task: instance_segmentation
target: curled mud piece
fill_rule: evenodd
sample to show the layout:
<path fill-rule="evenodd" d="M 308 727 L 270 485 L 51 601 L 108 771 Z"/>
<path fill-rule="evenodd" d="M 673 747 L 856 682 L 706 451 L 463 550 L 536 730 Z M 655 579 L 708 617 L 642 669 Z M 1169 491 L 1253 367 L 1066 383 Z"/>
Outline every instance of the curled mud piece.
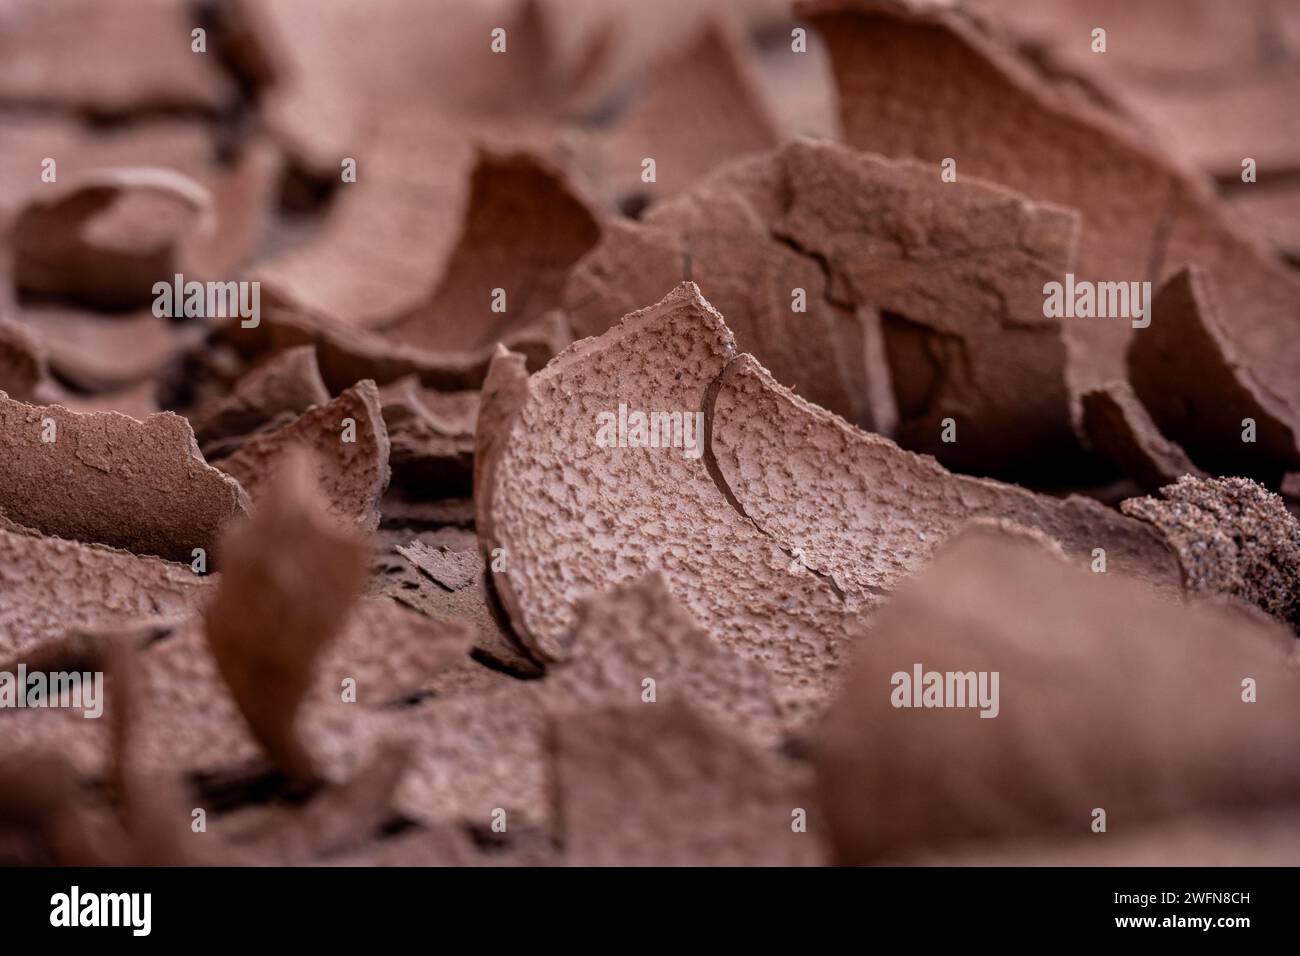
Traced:
<path fill-rule="evenodd" d="M 1300 739 L 1300 688 L 1272 631 L 1219 608 L 1174 605 L 1123 576 L 1071 568 L 1033 544 L 983 529 L 963 535 L 889 602 L 857 649 L 857 663 L 823 725 L 815 756 L 821 805 L 827 814 L 837 863 L 858 864 L 976 839 L 1085 837 L 1104 809 L 1108 840 L 1140 840 L 1154 822 L 1180 814 L 1294 803 L 1300 790 L 1300 766 L 1293 758 Z M 1242 705 L 1246 677 L 1260 688 L 1257 702 Z M 924 714 L 913 708 L 946 705 Z"/>
<path fill-rule="evenodd" d="M 232 273 L 248 260 L 269 222 L 280 157 L 263 136 L 248 136 L 232 149 L 218 149 L 211 126 L 184 118 L 152 119 L 99 130 L 87 127 L 70 118 L 53 119 L 40 115 L 6 120 L 7 148 L 0 156 L 0 230 L 22 215 L 59 207 L 66 196 L 79 195 L 72 220 L 81 224 L 74 236 L 62 227 L 49 236 L 25 230 L 26 239 L 65 256 L 71 250 L 95 268 L 95 280 L 110 292 L 120 291 L 125 278 L 132 278 L 130 296 L 140 302 L 139 281 L 151 262 L 163 267 L 170 263 L 189 280 L 226 282 L 237 277 Z M 105 295 L 95 284 L 73 275 L 47 273 L 53 291 L 94 303 Z M 50 183 L 24 173 L 29 168 L 40 168 L 45 159 L 57 159 L 57 181 Z M 154 274 L 142 291 L 147 301 L 153 282 L 173 279 L 172 271 Z M 89 216 L 77 211 L 97 195 L 102 198 Z M 108 262 L 119 263 L 126 271 L 120 276 L 105 271 Z"/>
<path fill-rule="evenodd" d="M 1126 358 L 1132 387 L 1164 434 L 1181 444 L 1196 461 L 1216 473 L 1248 475 L 1275 483 L 1282 471 L 1300 466 L 1300 423 L 1284 400 L 1268 388 L 1228 338 L 1225 320 L 1204 270 L 1194 266 L 1179 272 L 1161 287 L 1154 303 L 1152 326 L 1133 338 Z"/>
<path fill-rule="evenodd" d="M 313 680 L 318 657 L 336 635 L 364 585 L 367 549 L 355 532 L 337 526 L 314 480 L 315 467 L 306 455 L 291 453 L 278 463 L 249 522 L 226 533 L 219 551 L 226 570 L 204 616 L 208 645 L 223 677 L 254 735 L 276 765 L 294 780 L 313 780 L 317 774 L 314 761 L 294 731 L 297 711 Z"/>
<path fill-rule="evenodd" d="M 1145 407 L 1127 382 L 1112 382 L 1105 386 L 1085 392 L 1081 399 L 1083 429 L 1094 450 L 1120 468 L 1122 472 L 1148 491 L 1173 482 L 1185 475 L 1201 478 L 1208 477 L 1194 465 L 1182 448 L 1162 435 Z"/>
<path fill-rule="evenodd" d="M 468 493 L 472 484 L 474 434 L 477 409 L 477 393 L 449 393 L 469 396 L 470 401 L 439 401 L 440 393 L 420 388 L 415 376 L 409 376 L 380 389 L 379 393 L 386 427 L 390 442 L 390 458 L 395 486 L 407 488 L 414 494 L 427 498 L 449 497 Z M 439 405 L 451 414 L 438 411 Z"/>
<path fill-rule="evenodd" d="M 25 4 L 5 12 L 5 30 L 0 36 L 0 104 L 30 108 L 34 106 L 79 111 L 97 116 L 116 117 L 167 110 L 217 112 L 229 105 L 235 94 L 234 86 L 220 68 L 214 54 L 198 55 L 192 48 L 191 30 L 198 24 L 187 0 L 69 0 L 55 4 Z"/>
<path fill-rule="evenodd" d="M 753 356 L 741 355 L 728 365 L 715 387 L 711 416 L 711 458 L 734 506 L 791 553 L 800 568 L 831 581 L 838 592 L 871 602 L 925 564 L 943 541 L 973 519 L 1006 519 L 1056 540 L 1072 560 L 1085 567 L 1102 548 L 1111 568 L 1175 592 L 1178 588 L 1178 565 L 1157 534 L 1093 500 L 1074 496 L 1061 500 L 990 480 L 953 475 L 929 457 L 906 452 L 887 439 L 857 429 L 779 386 Z"/>
<path fill-rule="evenodd" d="M 195 549 L 211 550 L 224 523 L 246 513 L 247 498 L 238 482 L 205 462 L 186 419 L 168 412 L 139 421 L 113 412 L 78 414 L 60 406 L 35 406 L 12 400 L 0 392 L 0 511 L 13 521 L 49 535 L 97 543 L 187 563 L 195 558 Z"/>
<path fill-rule="evenodd" d="M 671 283 L 694 276 L 734 329 L 737 341 L 804 397 L 866 428 L 895 435 L 904 446 L 935 455 L 951 466 L 984 473 L 1019 472 L 1078 456 L 1066 382 L 1067 355 L 1060 319 L 1044 317 L 1042 287 L 1069 270 L 1078 230 L 1077 215 L 971 179 L 945 184 L 931 167 L 865 155 L 835 144 L 800 141 L 728 166 L 684 194 L 652 210 L 641 223 L 609 229 L 602 244 L 574 270 L 564 303 L 576 335 L 599 335 L 620 315 L 661 294 Z M 944 441 L 949 418 L 959 440 Z"/>
<path fill-rule="evenodd" d="M 389 444 L 377 390 L 373 381 L 361 381 L 328 403 L 312 407 L 285 426 L 250 438 L 234 454 L 217 462 L 221 470 L 237 478 L 256 504 L 277 467 L 295 447 L 311 449 L 317 480 L 333 516 L 372 532 L 379 526 L 379 503 L 390 479 Z"/>
<path fill-rule="evenodd" d="M 210 230 L 215 226 L 211 195 L 203 185 L 172 169 L 135 167 L 104 170 L 85 175 L 59 190 L 56 196 L 33 200 L 16 218 L 9 237 L 13 252 L 13 281 L 20 292 L 57 297 L 108 310 L 141 307 L 153 300 L 153 283 L 178 271 L 181 237 L 191 229 Z"/>
<path fill-rule="evenodd" d="M 557 306 L 569 268 L 598 242 L 601 232 L 595 213 L 558 170 L 530 155 L 481 153 L 471 180 L 470 199 L 459 241 L 431 300 L 382 328 L 386 340 L 447 356 L 466 355 L 465 362 L 488 357 L 495 344 L 521 332 Z"/>
<path fill-rule="evenodd" d="M 1300 625 L 1300 524 L 1278 496 L 1247 478 L 1184 478 L 1160 490 L 1160 496 L 1128 500 L 1121 504 L 1121 511 L 1154 526 L 1179 558 L 1186 588 L 1193 593 L 1206 592 L 1235 596 L 1293 626 Z"/>
<path fill-rule="evenodd" d="M 814 822 L 807 822 L 808 832 L 797 832 L 794 826 L 800 812 L 808 819 L 810 790 L 799 774 L 770 755 L 758 753 L 712 726 L 681 702 L 647 706 L 639 704 L 577 712 L 555 719 L 551 736 L 565 863 L 582 866 L 816 865 L 824 861 L 824 847 Z"/>
<path fill-rule="evenodd" d="M 799 712 L 826 698 L 856 614 L 828 584 L 812 575 L 792 573 L 790 556 L 733 508 L 708 467 L 706 412 L 710 388 L 734 354 L 734 342 L 722 319 L 688 282 L 655 305 L 631 316 L 599 338 L 579 341 L 529 379 L 522 357 L 498 350 L 484 387 L 475 458 L 476 526 L 485 560 L 500 554 L 506 567 L 492 581 L 520 641 L 544 661 L 562 658 L 579 599 L 658 569 L 668 589 L 713 639 L 772 671 L 783 705 Z M 629 447 L 618 420 L 631 411 L 676 414 L 677 428 L 664 424 L 663 447 Z"/>
<path fill-rule="evenodd" d="M 248 372 L 237 381 L 229 394 L 201 409 L 193 418 L 196 438 L 205 448 L 219 441 L 230 451 L 229 440 L 242 437 L 288 412 L 295 418 L 313 406 L 329 403 L 330 395 L 321 378 L 313 347 L 303 346 L 274 354 L 263 363 Z"/>
<path fill-rule="evenodd" d="M 70 630 L 105 628 L 184 616 L 196 606 L 208 582 L 186 566 L 110 548 L 32 534 L 6 528 L 0 514 L 0 581 L 5 599 L 0 604 L 0 660 L 30 652 L 47 641 L 63 639 Z"/>
<path fill-rule="evenodd" d="M 418 539 L 396 549 L 406 566 L 381 585 L 379 591 L 408 607 L 435 618 L 448 617 L 469 623 L 475 630 L 474 655 L 495 668 L 520 678 L 533 678 L 542 674 L 542 667 L 508 630 L 493 611 L 493 599 L 485 565 L 477 551 L 450 551 L 444 548 L 433 548 Z"/>
<path fill-rule="evenodd" d="M 416 567 L 449 591 L 457 591 L 472 586 L 484 571 L 484 565 L 477 553 L 472 551 L 457 552 L 443 548 L 435 549 L 416 539 L 405 547 L 399 546 L 396 550 Z"/>
<path fill-rule="evenodd" d="M 1258 375 L 1295 410 L 1300 409 L 1300 350 L 1293 346 L 1300 282 L 1260 244 L 1232 225 L 1207 182 L 1190 175 L 1147 136 L 1071 82 L 1061 81 L 1015 50 L 1013 41 L 954 5 L 900 0 L 816 0 L 798 6 L 827 39 L 836 79 L 846 143 L 890 156 L 911 156 L 936 164 L 955 158 L 958 177 L 976 175 L 1080 211 L 1083 224 L 1075 279 L 1098 283 L 1161 282 L 1188 263 L 1199 263 L 1212 281 L 1226 313 L 1233 316 L 1231 336 Z M 1142 338 L 1147 317 L 1067 319 L 1074 385 L 1081 389 L 1123 377 L 1122 356 L 1130 337 Z M 946 64 L 937 75 L 933 63 Z"/>

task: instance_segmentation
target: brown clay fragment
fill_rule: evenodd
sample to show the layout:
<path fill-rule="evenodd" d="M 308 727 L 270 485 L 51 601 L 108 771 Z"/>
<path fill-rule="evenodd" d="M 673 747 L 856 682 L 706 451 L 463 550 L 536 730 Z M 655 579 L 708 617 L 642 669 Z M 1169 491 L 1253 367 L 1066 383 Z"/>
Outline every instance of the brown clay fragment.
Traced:
<path fill-rule="evenodd" d="M 0 395 L 0 511 L 16 522 L 50 535 L 104 544 L 188 563 L 194 558 L 194 549 L 211 549 L 223 524 L 246 513 L 246 497 L 238 482 L 205 463 L 186 420 L 169 412 L 138 421 L 112 412 L 77 414 L 59 406 L 31 406 Z"/>
<path fill-rule="evenodd" d="M 146 306 L 153 298 L 152 286 L 160 279 L 169 280 L 179 268 L 180 238 L 189 230 L 213 227 L 212 197 L 201 184 L 174 170 L 150 168 L 115 168 L 88 174 L 60 189 L 56 195 L 32 201 L 16 218 L 12 227 L 13 279 L 19 291 L 73 300 L 97 309 L 125 309 Z"/>
<path fill-rule="evenodd" d="M 406 568 L 382 586 L 382 592 L 408 607 L 435 618 L 448 617 L 470 624 L 474 629 L 474 655 L 505 672 L 521 678 L 533 678 L 543 673 L 541 665 L 502 624 L 492 607 L 492 598 L 484 564 L 477 552 L 453 552 L 430 548 L 418 540 L 398 549 Z M 467 585 L 465 577 L 471 564 L 476 571 Z"/>
<path fill-rule="evenodd" d="M 295 733 L 296 713 L 314 678 L 317 658 L 340 630 L 345 615 L 359 595 L 364 580 L 366 551 L 356 532 L 337 525 L 316 487 L 311 459 L 292 453 L 273 472 L 250 522 L 226 533 L 220 547 L 221 560 L 227 569 L 204 616 L 208 644 L 222 676 L 255 735 L 275 764 L 293 779 L 310 780 L 317 775 L 315 763 Z"/>
<path fill-rule="evenodd" d="M 379 389 L 389 443 L 394 485 L 407 488 L 425 498 L 468 493 L 472 480 L 474 429 L 477 411 L 477 392 L 443 393 L 421 388 L 413 375 Z M 468 397 L 442 401 L 440 395 Z"/>
<path fill-rule="evenodd" d="M 1155 300 L 1151 327 L 1135 335 L 1127 353 L 1129 377 L 1135 391 L 1163 433 L 1180 443 L 1196 461 L 1215 472 L 1247 475 L 1275 482 L 1280 472 L 1300 465 L 1300 422 L 1289 406 L 1266 385 L 1229 339 L 1222 314 L 1205 270 L 1193 266 L 1178 273 L 1162 286 Z"/>
<path fill-rule="evenodd" d="M 829 586 L 813 576 L 791 573 L 789 555 L 734 510 L 708 470 L 703 423 L 709 389 L 735 351 L 725 323 L 688 282 L 655 305 L 631 315 L 600 338 L 579 341 L 530 378 L 520 356 L 499 351 L 485 384 L 477 434 L 475 497 L 480 548 L 486 558 L 499 552 L 507 568 L 492 579 L 518 639 L 545 661 L 561 658 L 580 598 L 658 570 L 671 593 L 715 640 L 772 671 L 784 706 L 806 714 L 832 687 L 841 648 L 855 614 Z M 618 417 L 620 404 L 627 408 L 680 413 L 682 427 L 673 447 L 619 447 L 609 416 Z"/>
<path fill-rule="evenodd" d="M 192 419 L 197 440 L 205 447 L 219 440 L 246 435 L 285 413 L 296 416 L 305 412 L 311 407 L 328 403 L 330 396 L 321 379 L 313 347 L 304 346 L 277 353 L 250 371 L 236 382 L 229 395 L 205 407 Z"/>
<path fill-rule="evenodd" d="M 432 579 L 450 591 L 456 591 L 472 586 L 483 572 L 484 566 L 478 554 L 472 551 L 458 552 L 432 548 L 417 539 L 405 547 L 398 546 L 397 551 Z"/>
<path fill-rule="evenodd" d="M 239 481 L 257 503 L 272 475 L 291 449 L 304 446 L 313 453 L 317 484 L 322 488 L 331 515 L 372 532 L 379 524 L 379 502 L 391 476 L 388 461 L 389 444 L 376 387 L 372 381 L 361 381 L 328 403 L 312 407 L 285 426 L 250 438 L 236 451 L 216 464 Z"/>
<path fill-rule="evenodd" d="M 1206 477 L 1179 446 L 1162 435 L 1129 384 L 1118 381 L 1084 393 L 1081 399 L 1083 428 L 1093 448 L 1147 490 L 1151 490 L 1173 482 L 1186 473 L 1201 478 Z"/>
<path fill-rule="evenodd" d="M 1174 605 L 1120 575 L 1072 568 L 1031 543 L 984 529 L 962 536 L 892 599 L 857 648 L 857 663 L 822 728 L 814 762 L 839 864 L 856 864 L 966 840 L 1088 837 L 1099 807 L 1106 812 L 1107 839 L 1145 833 L 1151 822 L 1177 814 L 1293 803 L 1300 788 L 1300 765 L 1293 759 L 1300 732 L 1300 690 L 1273 633 L 1226 609 Z M 953 688 L 971 686 L 940 676 L 937 686 L 915 672 L 974 675 L 976 706 L 962 705 Z M 1243 678 L 1249 676 L 1261 687 L 1257 702 L 1243 705 Z M 952 706 L 918 710 L 925 690 Z M 998 674 L 996 717 L 990 691 Z"/>

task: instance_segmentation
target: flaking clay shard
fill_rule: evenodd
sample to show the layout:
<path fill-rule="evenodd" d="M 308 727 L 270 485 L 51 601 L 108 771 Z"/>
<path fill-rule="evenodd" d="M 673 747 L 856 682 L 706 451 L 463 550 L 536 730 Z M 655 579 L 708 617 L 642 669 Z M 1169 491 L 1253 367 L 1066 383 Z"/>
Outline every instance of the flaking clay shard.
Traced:
<path fill-rule="evenodd" d="M 390 442 L 390 457 L 394 485 L 407 487 L 426 498 L 468 493 L 471 485 L 475 423 L 477 414 L 477 392 L 445 393 L 452 397 L 445 401 L 439 399 L 440 392 L 420 388 L 415 376 L 409 376 L 380 389 L 383 414 Z"/>
<path fill-rule="evenodd" d="M 62 205 L 59 197 L 80 194 L 79 207 L 97 193 L 108 201 L 87 218 L 73 238 L 62 227 L 47 235 L 26 230 L 26 238 L 37 250 L 47 248 L 65 261 L 70 250 L 91 273 L 83 277 L 46 271 L 53 291 L 97 302 L 104 296 L 97 282 L 110 292 L 121 291 L 125 279 L 131 279 L 130 294 L 139 302 L 138 280 L 151 264 L 174 263 L 187 280 L 229 281 L 232 271 L 247 259 L 269 223 L 273 190 L 279 170 L 279 156 L 264 137 L 250 137 L 228 152 L 218 152 L 211 129 L 191 119 L 154 120 L 94 131 L 77 123 L 42 116 L 6 121 L 7 147 L 0 155 L 0 229 L 9 224 L 9 216 Z M 57 158 L 57 182 L 47 182 L 28 173 Z M 106 273 L 109 262 L 121 265 L 122 275 Z M 152 282 L 173 277 L 170 272 L 153 274 Z"/>
<path fill-rule="evenodd" d="M 164 110 L 200 110 L 216 113 L 230 102 L 236 91 L 214 55 L 196 55 L 191 48 L 190 34 L 195 16 L 184 0 L 70 0 L 54 4 L 32 3 L 6 4 L 4 33 L 0 35 L 0 104 L 83 111 L 92 115 L 117 117 Z"/>
<path fill-rule="evenodd" d="M 600 337 L 577 342 L 530 379 L 521 357 L 499 350 L 484 386 L 475 457 L 476 527 L 485 561 L 501 555 L 505 565 L 491 579 L 518 638 L 545 661 L 561 658 L 582 597 L 659 570 L 669 591 L 714 640 L 772 671 L 778 695 L 791 718 L 810 715 L 828 695 L 858 613 L 816 575 L 791 573 L 791 555 L 734 509 L 711 474 L 706 457 L 708 392 L 734 354 L 734 342 L 722 319 L 692 283 L 684 283 L 657 304 L 633 314 Z"/>
<path fill-rule="evenodd" d="M 1183 478 L 1161 489 L 1159 497 L 1135 498 L 1121 503 L 1121 511 L 1154 526 L 1178 557 L 1188 591 L 1226 594 L 1237 597 L 1292 625 L 1300 625 L 1300 523 L 1286 508 L 1282 499 L 1248 478 Z"/>
<path fill-rule="evenodd" d="M 715 166 L 742 155 L 771 148 L 779 142 L 780 132 L 764 95 L 747 47 L 722 21 L 706 24 L 693 38 L 652 65 L 637 95 L 608 132 L 598 133 L 595 147 L 601 163 L 600 178 L 610 200 L 633 212 L 686 189 Z M 654 159 L 654 182 L 645 182 L 645 158 Z"/>
<path fill-rule="evenodd" d="M 147 305 L 153 299 L 153 283 L 178 271 L 180 239 L 190 229 L 214 229 L 212 198 L 204 186 L 177 171 L 159 167 L 106 169 L 84 174 L 49 198 L 40 195 L 17 216 L 10 235 L 13 257 L 13 278 L 18 291 L 70 299 L 96 308 L 123 309 Z"/>
<path fill-rule="evenodd" d="M 331 515 L 373 532 L 379 522 L 379 503 L 390 477 L 389 444 L 376 387 L 372 381 L 361 381 L 328 403 L 312 407 L 284 427 L 249 438 L 234 454 L 217 462 L 219 469 L 236 478 L 257 503 L 276 469 L 293 448 L 310 448 L 318 482 Z"/>
<path fill-rule="evenodd" d="M 1193 177 L 1124 119 L 1038 69 L 1000 36 L 955 6 L 888 0 L 818 0 L 798 6 L 827 39 L 836 79 L 845 139 L 851 145 L 893 156 L 913 156 L 938 165 L 946 156 L 958 158 L 959 174 L 983 177 L 1080 211 L 1083 224 L 1075 280 L 1095 283 L 1161 282 L 1190 262 L 1204 267 L 1232 321 L 1231 336 L 1258 374 L 1294 408 L 1300 408 L 1300 351 L 1293 346 L 1300 282 L 1258 244 L 1232 226 L 1207 182 Z M 1123 347 L 1150 330 L 1132 326 L 1145 319 L 1131 315 L 1115 318 L 1066 318 L 1074 382 L 1081 389 L 1122 376 Z M 935 61 L 946 65 L 940 73 L 931 69 Z"/>
<path fill-rule="evenodd" d="M 902 450 L 890 440 L 856 429 L 836 416 L 806 402 L 777 383 L 751 355 L 741 355 L 729 364 L 716 384 L 711 411 L 711 452 L 719 479 L 737 509 L 774 540 L 780 542 L 809 572 L 826 577 L 840 592 L 873 601 L 923 565 L 945 539 L 975 518 L 1005 519 L 1055 538 L 1072 560 L 1086 567 L 1097 547 L 1105 549 L 1109 568 L 1176 592 L 1180 578 L 1174 557 L 1150 529 L 1092 500 L 1074 496 L 1061 500 L 991 480 L 954 475 L 930 458 Z"/>
<path fill-rule="evenodd" d="M 1300 789 L 1300 687 L 1273 632 L 1223 608 L 1178 606 L 1124 576 L 1071 567 L 1031 543 L 980 528 L 960 537 L 888 603 L 856 649 L 856 664 L 820 730 L 815 755 L 821 805 L 828 817 L 836 862 L 852 865 L 975 839 L 1058 837 L 1089 833 L 1094 807 L 1106 808 L 1107 839 L 1132 840 L 1155 822 L 1183 813 L 1293 804 Z M 1242 703 L 1241 675 L 1251 675 L 1263 689 L 1254 703 Z"/>
<path fill-rule="evenodd" d="M 552 712 L 569 712 L 609 705 L 634 706 L 646 702 L 647 679 L 653 681 L 654 706 L 691 705 L 719 726 L 760 746 L 770 747 L 780 742 L 779 709 L 770 676 L 761 666 L 743 659 L 710 639 L 666 589 L 662 576 L 655 572 L 579 604 L 576 625 L 567 639 L 567 660 L 549 670 L 542 686 Z"/>
<path fill-rule="evenodd" d="M 644 866 L 815 865 L 824 862 L 824 837 L 817 832 L 820 820 L 810 811 L 806 832 L 795 832 L 795 809 L 809 810 L 810 789 L 801 775 L 772 755 L 757 752 L 710 724 L 682 702 L 578 711 L 555 719 L 550 733 L 565 862 L 581 866 L 636 865 Z"/>
<path fill-rule="evenodd" d="M 564 302 L 576 334 L 600 334 L 614 315 L 652 297 L 689 270 L 734 329 L 739 347 L 752 352 L 804 397 L 870 429 L 895 433 L 905 446 L 937 455 L 951 466 L 984 472 L 1022 471 L 1079 455 L 1071 424 L 1061 320 L 1043 317 L 1042 285 L 1069 270 L 1078 227 L 1077 215 L 971 179 L 944 184 L 932 167 L 865 155 L 835 144 L 800 141 L 764 155 L 731 164 L 691 190 L 649 212 L 642 224 L 609 229 L 600 247 L 575 267 Z M 961 433 L 957 442 L 943 442 L 944 419 L 952 417 Z"/>
<path fill-rule="evenodd" d="M 1081 399 L 1083 429 L 1094 450 L 1121 469 L 1124 474 L 1132 478 L 1145 489 L 1154 489 L 1173 482 L 1184 474 L 1205 478 L 1206 474 L 1195 466 L 1182 448 L 1162 435 L 1147 410 L 1128 383 L 1116 381 L 1084 393 Z"/>
<path fill-rule="evenodd" d="M 35 406 L 12 400 L 0 392 L 0 511 L 12 520 L 46 534 L 101 544 L 189 563 L 194 548 L 211 549 L 223 524 L 246 513 L 247 499 L 238 482 L 205 462 L 186 419 L 166 412 L 138 421 L 113 412 L 78 414 L 57 405 Z"/>
<path fill-rule="evenodd" d="M 1163 432 L 1181 444 L 1196 461 L 1219 473 L 1242 474 L 1275 482 L 1282 471 L 1300 465 L 1300 420 L 1292 406 L 1270 389 L 1227 336 L 1226 324 L 1234 318 L 1221 311 L 1207 274 L 1196 266 L 1181 271 L 1162 286 L 1155 300 L 1151 327 L 1131 341 L 1127 361 L 1131 385 Z M 1255 423 L 1248 442 L 1246 418 Z"/>
<path fill-rule="evenodd" d="M 229 394 L 200 410 L 194 421 L 195 434 L 198 441 L 205 446 L 217 440 L 244 435 L 260 427 L 282 413 L 292 413 L 295 417 L 313 406 L 327 404 L 331 396 L 322 382 L 313 347 L 302 346 L 274 354 L 261 364 L 248 372 L 236 382 Z"/>
<path fill-rule="evenodd" d="M 453 552 L 445 548 L 432 548 L 417 539 L 404 547 L 399 545 L 396 550 L 424 573 L 450 591 L 457 591 L 471 586 L 478 580 L 484 569 L 483 561 L 475 551 Z"/>
<path fill-rule="evenodd" d="M 124 626 L 143 620 L 181 617 L 196 606 L 207 586 L 207 580 L 193 573 L 190 567 L 111 548 L 30 534 L 6 528 L 0 514 L 0 583 L 5 598 L 0 604 L 0 659 L 27 653 L 46 642 L 63 638 L 70 629 Z"/>
<path fill-rule="evenodd" d="M 387 339 L 437 353 L 487 354 L 496 342 L 505 340 L 556 307 L 569 268 L 600 240 L 600 227 L 593 211 L 556 168 L 528 154 L 503 154 L 481 153 L 471 180 L 470 199 L 459 241 L 431 300 L 382 329 Z"/>
<path fill-rule="evenodd" d="M 308 454 L 295 452 L 280 457 L 249 522 L 226 532 L 218 550 L 226 570 L 204 615 L 207 642 L 219 670 L 252 731 L 274 763 L 293 779 L 312 779 L 317 775 L 316 765 L 296 733 L 295 724 L 299 707 L 313 680 L 319 657 L 340 631 L 346 615 L 360 595 L 366 573 L 366 546 L 356 531 L 336 521 L 314 477 L 316 469 Z"/>
<path fill-rule="evenodd" d="M 414 547 L 421 542 L 415 541 L 408 547 L 398 549 L 406 566 L 381 585 L 379 591 L 408 607 L 435 618 L 450 617 L 467 622 L 475 628 L 474 655 L 507 673 L 522 678 L 532 678 L 542 674 L 542 667 L 508 630 L 493 609 L 493 601 L 481 558 L 474 552 L 473 558 L 480 571 L 474 578 L 472 587 L 451 588 L 443 581 L 462 581 L 461 569 L 451 572 L 441 560 L 435 564 L 427 560 L 430 549 Z M 459 555 L 454 560 L 459 564 L 469 560 Z"/>

